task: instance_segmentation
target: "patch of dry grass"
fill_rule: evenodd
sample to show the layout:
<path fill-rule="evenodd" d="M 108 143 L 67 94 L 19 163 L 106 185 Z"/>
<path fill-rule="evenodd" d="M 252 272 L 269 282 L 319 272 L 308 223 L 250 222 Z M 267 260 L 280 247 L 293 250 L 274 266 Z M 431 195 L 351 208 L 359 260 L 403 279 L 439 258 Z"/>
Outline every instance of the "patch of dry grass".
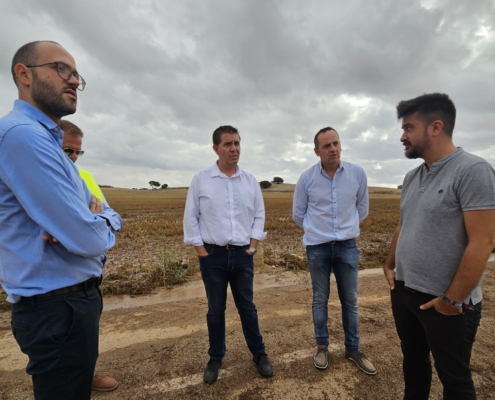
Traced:
<path fill-rule="evenodd" d="M 106 274 L 102 288 L 102 294 L 150 294 L 154 288 L 161 286 L 170 287 L 181 284 L 187 281 L 187 277 L 191 275 L 196 271 L 188 266 L 187 258 L 180 258 L 178 254 L 165 249 L 160 249 L 155 262 L 151 265 L 140 265 L 136 267 L 129 264 L 125 264 L 116 268 L 114 272 Z"/>
<path fill-rule="evenodd" d="M 0 286 L 0 312 L 3 311 L 7 311 L 11 309 L 11 304 L 6 301 L 7 294 L 6 296 L 6 294 Z"/>
<path fill-rule="evenodd" d="M 103 292 L 114 294 L 134 294 L 149 293 L 158 286 L 170 286 L 181 283 L 198 275 L 199 265 L 194 249 L 183 244 L 182 220 L 187 189 L 173 189 L 140 191 L 124 189 L 104 189 L 104 193 L 109 203 L 124 219 L 124 227 L 118 235 L 115 247 L 107 253 L 108 261 L 104 271 Z M 265 230 L 269 233 L 263 244 L 262 253 L 265 264 L 278 266 L 293 270 L 307 270 L 305 251 L 302 241 L 302 232 L 292 219 L 292 201 L 293 193 L 289 191 L 276 192 L 264 191 L 266 214 Z M 357 242 L 361 252 L 361 268 L 381 267 L 387 255 L 392 233 L 398 223 L 399 215 L 399 191 L 381 189 L 375 194 L 371 191 L 370 214 L 361 227 L 361 235 Z M 4 301 L 5 295 L 0 294 L 0 309 L 8 309 L 9 305 Z"/>
<path fill-rule="evenodd" d="M 381 267 L 386 259 L 393 233 L 399 223 L 400 199 L 376 198 L 371 197 L 370 200 L 370 212 L 368 216 L 361 224 L 361 234 L 357 242 L 361 252 L 361 257 L 360 266 L 363 268 L 372 268 Z"/>

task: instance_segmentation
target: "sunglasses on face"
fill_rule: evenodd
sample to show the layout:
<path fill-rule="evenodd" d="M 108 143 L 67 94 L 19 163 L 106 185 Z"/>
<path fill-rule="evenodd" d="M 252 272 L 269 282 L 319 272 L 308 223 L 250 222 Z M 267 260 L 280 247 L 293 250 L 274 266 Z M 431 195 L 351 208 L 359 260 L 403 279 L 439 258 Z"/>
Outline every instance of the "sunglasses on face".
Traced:
<path fill-rule="evenodd" d="M 68 156 L 69 156 L 74 153 L 76 153 L 77 156 L 81 156 L 85 153 L 84 152 L 83 150 L 77 150 L 72 148 L 66 147 L 68 148 L 63 148 L 63 152 Z"/>

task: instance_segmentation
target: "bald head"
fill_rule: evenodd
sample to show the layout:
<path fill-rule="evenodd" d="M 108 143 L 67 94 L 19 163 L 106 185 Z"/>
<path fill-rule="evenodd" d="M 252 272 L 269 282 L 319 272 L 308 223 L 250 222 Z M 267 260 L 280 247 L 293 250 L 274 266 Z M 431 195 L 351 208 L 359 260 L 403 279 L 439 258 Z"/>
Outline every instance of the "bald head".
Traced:
<path fill-rule="evenodd" d="M 16 64 L 32 65 L 36 65 L 39 57 L 39 49 L 41 44 L 41 47 L 43 43 L 48 43 L 60 46 L 58 43 L 51 41 L 35 41 L 26 44 L 19 48 L 15 54 L 13 58 L 11 68 L 11 72 L 15 83 L 17 86 L 17 78 L 16 73 L 14 68 Z"/>
<path fill-rule="evenodd" d="M 19 92 L 19 99 L 32 105 L 40 110 L 57 124 L 61 117 L 75 113 L 77 106 L 77 88 L 84 89 L 85 83 L 79 75 L 74 58 L 61 46 L 54 42 L 40 41 L 26 44 L 17 51 L 12 62 L 13 77 Z"/>

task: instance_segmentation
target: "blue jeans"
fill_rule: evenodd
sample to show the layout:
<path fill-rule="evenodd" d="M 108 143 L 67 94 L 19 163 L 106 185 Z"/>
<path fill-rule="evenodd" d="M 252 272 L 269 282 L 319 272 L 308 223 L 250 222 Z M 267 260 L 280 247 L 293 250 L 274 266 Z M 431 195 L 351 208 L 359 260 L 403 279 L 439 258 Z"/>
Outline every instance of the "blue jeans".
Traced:
<path fill-rule="evenodd" d="M 360 340 L 360 335 L 358 327 L 358 274 L 359 252 L 357 248 L 355 238 L 344 241 L 339 241 L 307 246 L 306 249 L 313 290 L 312 310 L 316 342 L 319 345 L 329 345 L 329 335 L 327 326 L 328 316 L 328 303 L 330 291 L 330 276 L 332 269 L 336 279 L 339 298 L 341 303 L 343 328 L 345 335 L 345 347 L 347 351 L 353 352 L 359 350 Z"/>
<path fill-rule="evenodd" d="M 259 328 L 257 311 L 253 301 L 253 288 L 254 270 L 253 257 L 245 253 L 249 246 L 238 247 L 230 249 L 223 248 L 216 246 L 204 244 L 209 256 L 199 259 L 202 278 L 205 286 L 208 302 L 207 322 L 210 346 L 208 353 L 213 360 L 222 360 L 226 353 L 225 338 L 225 315 L 227 295 L 227 287 L 229 283 L 240 318 L 245 339 L 249 349 L 254 356 L 264 352 L 265 348 Z"/>

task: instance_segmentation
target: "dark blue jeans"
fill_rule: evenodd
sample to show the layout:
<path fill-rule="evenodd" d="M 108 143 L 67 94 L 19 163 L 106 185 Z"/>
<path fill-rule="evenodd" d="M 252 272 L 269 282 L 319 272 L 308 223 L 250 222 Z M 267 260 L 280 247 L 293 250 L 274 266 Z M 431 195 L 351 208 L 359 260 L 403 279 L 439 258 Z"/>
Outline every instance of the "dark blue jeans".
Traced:
<path fill-rule="evenodd" d="M 225 315 L 227 295 L 227 287 L 229 283 L 240 318 L 245 339 L 249 349 L 254 356 L 266 351 L 259 328 L 257 311 L 253 301 L 253 288 L 254 270 L 253 257 L 246 253 L 247 246 L 227 249 L 205 244 L 209 257 L 199 258 L 202 277 L 205 286 L 208 302 L 207 322 L 210 346 L 208 353 L 213 360 L 222 360 L 226 353 L 225 336 Z"/>
<path fill-rule="evenodd" d="M 336 279 L 339 299 L 341 303 L 342 315 L 342 322 L 345 335 L 344 345 L 347 351 L 353 352 L 359 350 L 360 342 L 360 335 L 358 325 L 358 275 L 359 253 L 355 239 L 306 246 L 308 263 L 312 280 L 313 294 L 312 310 L 316 343 L 320 345 L 329 345 L 329 336 L 327 324 L 328 318 L 328 303 L 330 291 L 330 276 L 332 269 Z"/>
<path fill-rule="evenodd" d="M 89 400 L 91 396 L 91 389 L 95 366 L 98 355 L 98 342 L 99 320 L 102 308 L 102 301 L 99 289 L 94 286 L 77 292 L 44 298 L 22 298 L 20 302 L 13 304 L 11 322 L 13 334 L 23 353 L 29 356 L 26 372 L 32 376 L 34 396 L 36 400 Z"/>
<path fill-rule="evenodd" d="M 395 288 L 391 293 L 392 309 L 403 355 L 403 369 L 405 384 L 405 391 L 404 400 L 428 400 L 432 376 L 430 357 L 431 350 L 439 378 L 444 388 L 443 395 L 444 400 L 476 399 L 476 394 L 469 366 L 472 348 L 481 318 L 481 302 L 473 306 L 478 310 L 464 310 L 463 314 L 452 316 L 447 316 L 439 313 L 433 308 L 423 311 L 419 307 L 435 298 L 435 296 L 410 289 L 405 286 L 403 281 L 395 281 Z"/>

